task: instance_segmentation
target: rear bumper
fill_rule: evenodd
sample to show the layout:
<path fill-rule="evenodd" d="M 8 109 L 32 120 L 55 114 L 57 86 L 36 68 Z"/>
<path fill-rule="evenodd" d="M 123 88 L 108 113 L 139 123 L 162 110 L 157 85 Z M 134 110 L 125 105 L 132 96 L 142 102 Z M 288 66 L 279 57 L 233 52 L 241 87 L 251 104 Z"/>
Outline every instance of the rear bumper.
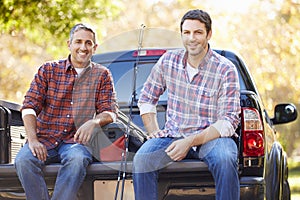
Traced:
<path fill-rule="evenodd" d="M 264 179 L 261 177 L 241 177 L 240 180 L 240 194 L 241 200 L 262 200 L 264 199 L 265 183 Z"/>
<path fill-rule="evenodd" d="M 160 194 L 159 192 L 160 199 L 169 200 L 186 200 L 195 199 L 200 200 L 215 199 L 216 192 L 213 178 L 207 173 L 203 173 L 202 175 L 198 176 L 199 175 L 191 176 L 187 174 L 186 178 L 179 178 L 179 174 L 172 178 L 162 178 L 159 184 Z M 262 177 L 240 177 L 240 200 L 264 200 L 264 192 L 265 186 L 264 181 Z"/>

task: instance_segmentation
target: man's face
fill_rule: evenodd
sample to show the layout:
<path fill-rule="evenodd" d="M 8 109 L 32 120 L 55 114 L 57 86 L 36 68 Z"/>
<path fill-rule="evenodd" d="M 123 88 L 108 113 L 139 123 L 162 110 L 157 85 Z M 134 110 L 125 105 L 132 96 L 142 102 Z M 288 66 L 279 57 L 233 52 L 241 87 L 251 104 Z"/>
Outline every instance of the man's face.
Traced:
<path fill-rule="evenodd" d="M 96 45 L 93 40 L 94 36 L 93 33 L 87 30 L 83 29 L 79 30 L 74 33 L 72 41 L 68 41 L 68 46 L 71 53 L 71 59 L 72 65 L 76 68 L 83 68 L 88 66 L 89 62 L 97 47 L 97 43 Z"/>
<path fill-rule="evenodd" d="M 211 37 L 211 30 L 208 34 L 205 27 L 205 24 L 200 22 L 201 21 L 197 20 L 186 19 L 182 25 L 182 31 L 181 35 L 184 47 L 185 47 L 188 52 L 189 55 L 194 56 L 203 55 L 201 54 L 206 53 L 208 46 L 208 42 Z"/>

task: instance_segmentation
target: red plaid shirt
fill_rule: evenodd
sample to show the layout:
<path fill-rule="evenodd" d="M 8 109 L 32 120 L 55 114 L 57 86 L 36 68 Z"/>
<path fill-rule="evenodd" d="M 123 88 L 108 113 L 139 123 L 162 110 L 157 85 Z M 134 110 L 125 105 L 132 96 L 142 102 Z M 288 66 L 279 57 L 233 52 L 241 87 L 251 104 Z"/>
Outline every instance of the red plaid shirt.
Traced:
<path fill-rule="evenodd" d="M 31 84 L 30 88 L 27 92 L 21 110 L 28 108 L 33 109 L 37 115 L 37 135 L 40 141 L 49 149 L 55 148 L 62 142 L 73 143 L 73 138 L 76 131 L 83 123 L 92 118 L 96 114 L 106 111 L 117 113 L 117 109 L 116 96 L 114 88 L 112 76 L 109 70 L 102 65 L 91 62 L 89 66 L 78 76 L 77 72 L 70 63 L 69 59 L 45 63 L 40 67 Z"/>

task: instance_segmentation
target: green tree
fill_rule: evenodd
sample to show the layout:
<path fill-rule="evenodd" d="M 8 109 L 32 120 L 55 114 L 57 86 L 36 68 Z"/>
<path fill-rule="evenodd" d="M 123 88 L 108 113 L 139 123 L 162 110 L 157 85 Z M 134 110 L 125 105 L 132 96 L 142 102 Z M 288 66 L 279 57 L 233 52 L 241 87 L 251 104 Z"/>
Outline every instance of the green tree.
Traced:
<path fill-rule="evenodd" d="M 70 29 L 75 23 L 83 21 L 93 24 L 98 22 L 105 18 L 106 19 L 112 19 L 120 12 L 118 7 L 119 1 L 117 0 L 112 1 L 102 0 L 91 0 L 87 1 L 83 0 L 41 0 L 4 0 L 0 7 L 0 26 L 1 34 L 8 33 L 13 36 L 18 35 L 16 36 L 24 35 L 24 37 L 45 48 L 52 53 L 57 51 L 60 53 L 55 47 L 59 49 L 61 42 L 65 40 Z M 50 38 L 51 42 L 48 41 Z"/>
<path fill-rule="evenodd" d="M 0 35 L 1 41 L 0 48 L 1 52 L 0 59 L 0 69 L 1 67 L 0 80 L 1 89 L 0 94 L 0 99 L 10 100 L 19 103 L 21 102 L 36 69 L 35 68 L 45 60 L 56 58 L 59 56 L 66 55 L 67 49 L 66 41 L 68 37 L 69 30 L 75 23 L 82 22 L 88 23 L 95 26 L 104 19 L 114 20 L 119 14 L 120 0 L 109 1 L 105 0 L 67 0 L 2 0 L 0 7 Z M 98 37 L 102 35 L 97 29 Z"/>

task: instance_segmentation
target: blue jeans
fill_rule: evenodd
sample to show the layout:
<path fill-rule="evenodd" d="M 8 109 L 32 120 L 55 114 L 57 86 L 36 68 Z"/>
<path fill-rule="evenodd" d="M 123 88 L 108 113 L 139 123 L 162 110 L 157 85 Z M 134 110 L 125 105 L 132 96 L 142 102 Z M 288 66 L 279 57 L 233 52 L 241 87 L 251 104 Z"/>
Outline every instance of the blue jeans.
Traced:
<path fill-rule="evenodd" d="M 70 144 L 62 143 L 56 148 L 48 151 L 47 161 L 45 162 L 38 160 L 37 157 L 34 157 L 29 148 L 27 142 L 17 155 L 15 161 L 15 165 L 18 176 L 26 194 L 27 199 L 34 200 L 46 200 L 50 199 L 48 192 L 47 186 L 45 182 L 42 169 L 45 163 L 60 162 L 62 165 L 58 173 L 56 180 L 54 191 L 51 199 L 56 200 L 62 200 L 60 199 L 68 200 L 72 200 L 76 199 L 77 193 L 86 175 L 86 168 L 92 161 L 92 157 L 91 155 L 85 146 L 78 144 Z"/>
<path fill-rule="evenodd" d="M 238 156 L 238 151 L 235 142 L 230 138 L 218 138 L 203 145 L 195 151 L 191 148 L 186 158 L 202 159 L 207 165 L 214 178 L 216 187 L 216 200 L 238 200 L 240 195 L 240 187 L 238 173 L 238 164 L 237 160 Z M 164 150 L 174 141 L 174 138 L 154 138 L 145 142 L 135 155 L 133 162 L 133 180 L 135 195 L 135 200 L 158 200 L 158 171 L 169 164 L 173 162 Z"/>

